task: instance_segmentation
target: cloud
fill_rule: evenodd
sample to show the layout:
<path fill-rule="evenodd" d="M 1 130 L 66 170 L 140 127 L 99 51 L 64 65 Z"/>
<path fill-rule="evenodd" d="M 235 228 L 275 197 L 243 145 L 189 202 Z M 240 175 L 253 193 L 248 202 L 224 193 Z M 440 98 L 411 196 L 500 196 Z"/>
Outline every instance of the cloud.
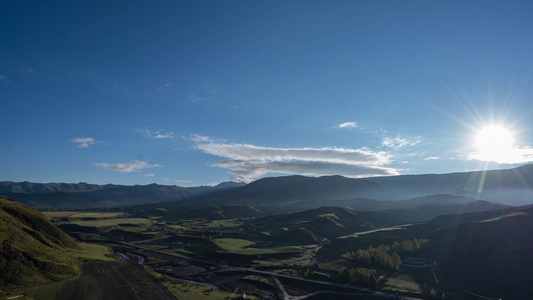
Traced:
<path fill-rule="evenodd" d="M 420 141 L 421 140 L 416 140 L 412 141 L 407 139 L 398 137 L 394 138 L 389 137 L 385 137 L 382 142 L 382 145 L 386 147 L 393 148 L 401 148 L 409 146 L 413 146 L 419 143 Z"/>
<path fill-rule="evenodd" d="M 358 127 L 358 124 L 355 122 L 346 122 L 341 124 L 337 127 L 342 128 L 354 128 Z"/>
<path fill-rule="evenodd" d="M 150 174 L 146 174 L 143 176 L 148 177 L 153 177 L 156 175 L 152 173 L 148 173 Z"/>
<path fill-rule="evenodd" d="M 202 143 L 196 145 L 197 149 L 209 154 L 230 159 L 212 165 L 228 169 L 234 175 L 236 179 L 247 182 L 269 173 L 278 173 L 312 175 L 341 175 L 349 177 L 363 177 L 393 175 L 397 175 L 399 171 L 381 166 L 390 162 L 390 156 L 384 152 L 374 152 L 367 149 L 321 148 L 283 148 L 263 147 L 246 144 Z"/>
<path fill-rule="evenodd" d="M 173 132 L 167 132 L 163 130 L 158 130 L 152 131 L 145 129 L 136 129 L 136 131 L 142 134 L 147 137 L 157 139 L 173 139 L 175 138 Z"/>
<path fill-rule="evenodd" d="M 36 73 L 35 70 L 34 70 L 30 68 L 22 68 L 20 71 L 25 74 L 29 73 L 34 74 Z"/>
<path fill-rule="evenodd" d="M 467 155 L 468 161 L 473 159 L 488 162 L 493 162 L 501 164 L 516 164 L 529 163 L 533 162 L 533 149 L 528 147 L 511 147 L 509 148 L 501 149 L 497 151 L 481 151 L 473 152 Z"/>
<path fill-rule="evenodd" d="M 423 160 L 436 160 L 440 159 L 440 157 L 432 156 L 431 157 L 427 157 Z"/>
<path fill-rule="evenodd" d="M 209 142 L 212 140 L 209 137 L 196 134 L 192 134 L 189 139 L 192 141 L 197 142 Z"/>
<path fill-rule="evenodd" d="M 162 166 L 157 164 L 151 165 L 146 162 L 142 161 L 137 161 L 136 159 L 136 161 L 125 163 L 110 164 L 106 163 L 99 163 L 93 164 L 97 167 L 107 170 L 120 172 L 125 173 L 138 172 L 143 169 L 152 168 Z"/>
<path fill-rule="evenodd" d="M 76 143 L 78 148 L 87 148 L 94 145 L 97 141 L 93 138 L 87 137 L 88 138 L 83 138 L 78 137 L 71 139 L 70 142 L 75 143 Z"/>

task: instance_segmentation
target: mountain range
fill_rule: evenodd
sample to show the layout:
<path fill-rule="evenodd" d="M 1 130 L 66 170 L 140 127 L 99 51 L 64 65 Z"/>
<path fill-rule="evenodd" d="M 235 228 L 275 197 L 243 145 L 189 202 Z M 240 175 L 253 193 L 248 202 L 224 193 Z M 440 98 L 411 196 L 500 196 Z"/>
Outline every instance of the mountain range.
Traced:
<path fill-rule="evenodd" d="M 153 184 L 128 186 L 122 185 L 99 185 L 84 183 L 73 184 L 63 183 L 0 182 L 0 195 L 39 209 L 60 208 L 109 207 L 167 202 L 170 206 L 178 204 L 193 209 L 217 205 L 248 205 L 267 213 L 281 213 L 325 206 L 335 206 L 348 207 L 358 210 L 392 210 L 406 207 L 420 209 L 442 211 L 443 206 L 458 205 L 464 208 L 464 212 L 495 209 L 502 205 L 522 205 L 531 203 L 533 198 L 533 165 L 525 165 L 513 169 L 441 174 L 408 175 L 366 178 L 362 179 L 337 176 L 308 177 L 304 176 L 287 176 L 264 178 L 248 184 L 232 182 L 225 182 L 213 187 L 208 186 L 184 188 L 184 187 Z M 400 200 L 409 202 L 395 202 Z"/>

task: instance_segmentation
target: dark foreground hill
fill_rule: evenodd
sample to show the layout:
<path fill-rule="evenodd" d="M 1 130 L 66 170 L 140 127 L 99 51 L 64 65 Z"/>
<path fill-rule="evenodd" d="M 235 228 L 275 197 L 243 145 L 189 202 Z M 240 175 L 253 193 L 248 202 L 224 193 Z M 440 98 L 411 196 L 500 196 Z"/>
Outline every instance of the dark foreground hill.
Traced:
<path fill-rule="evenodd" d="M 0 286 L 17 285 L 33 285 L 63 277 L 77 274 L 76 265 L 65 252 L 69 250 L 81 250 L 76 242 L 62 231 L 57 228 L 42 214 L 36 210 L 25 206 L 15 201 L 0 197 L 0 271 Z"/>
<path fill-rule="evenodd" d="M 435 269 L 441 281 L 457 288 L 493 298 L 514 299 L 533 299 L 533 286 L 529 283 L 533 282 L 533 208 L 497 212 L 466 215 L 462 218 L 455 218 L 457 224 L 436 230 L 428 236 L 429 241 L 421 254 L 438 259 L 438 265 Z M 433 221 L 439 223 L 443 226 L 447 225 L 444 219 L 450 218 L 440 217 Z"/>

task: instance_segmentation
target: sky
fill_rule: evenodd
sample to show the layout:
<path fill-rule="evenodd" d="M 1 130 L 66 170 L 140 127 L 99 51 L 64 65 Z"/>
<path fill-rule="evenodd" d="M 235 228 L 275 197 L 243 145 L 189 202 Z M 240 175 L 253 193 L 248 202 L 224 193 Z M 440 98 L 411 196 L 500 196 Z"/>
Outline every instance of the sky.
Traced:
<path fill-rule="evenodd" d="M 238 1 L 48 1 L 2 0 L 0 6 L 0 181 L 115 183 L 128 185 L 153 183 L 183 186 L 211 185 L 230 180 L 249 182 L 264 177 L 297 174 L 308 176 L 339 175 L 356 178 L 410 174 L 444 173 L 507 168 L 533 163 L 533 1 L 311 1 Z"/>

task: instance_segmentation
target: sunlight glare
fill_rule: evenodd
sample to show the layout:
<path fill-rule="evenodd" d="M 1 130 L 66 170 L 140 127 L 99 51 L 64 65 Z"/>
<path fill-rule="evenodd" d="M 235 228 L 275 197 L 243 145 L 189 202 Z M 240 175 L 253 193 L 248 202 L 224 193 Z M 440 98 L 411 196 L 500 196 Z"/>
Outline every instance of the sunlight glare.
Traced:
<path fill-rule="evenodd" d="M 506 156 L 512 153 L 514 142 L 514 134 L 507 128 L 501 125 L 490 125 L 479 129 L 475 137 L 474 145 L 477 149 L 479 158 L 486 161 L 500 161 L 505 160 Z"/>

